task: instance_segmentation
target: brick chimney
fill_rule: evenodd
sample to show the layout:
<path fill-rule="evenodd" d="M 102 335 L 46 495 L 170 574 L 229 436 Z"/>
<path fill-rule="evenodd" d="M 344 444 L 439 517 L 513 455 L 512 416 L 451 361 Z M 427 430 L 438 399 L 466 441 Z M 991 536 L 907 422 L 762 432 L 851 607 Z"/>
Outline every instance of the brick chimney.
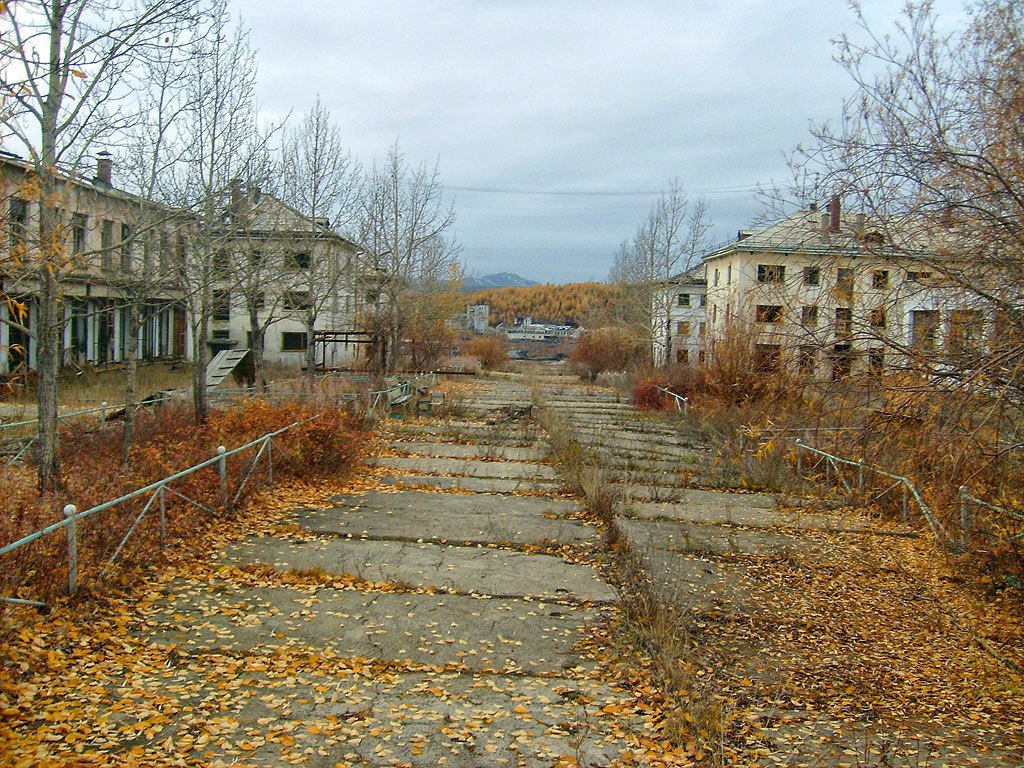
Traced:
<path fill-rule="evenodd" d="M 230 196 L 229 209 L 229 213 L 233 221 L 237 222 L 241 220 L 245 207 L 244 191 L 241 179 L 235 178 L 229 181 L 229 192 Z"/>
<path fill-rule="evenodd" d="M 829 204 L 829 232 L 839 232 L 841 228 L 841 199 L 838 194 L 834 194 L 831 198 Z"/>
<path fill-rule="evenodd" d="M 102 151 L 97 154 L 96 174 L 93 182 L 102 185 L 110 187 L 112 184 L 112 177 L 113 161 L 110 153 L 106 151 Z"/>

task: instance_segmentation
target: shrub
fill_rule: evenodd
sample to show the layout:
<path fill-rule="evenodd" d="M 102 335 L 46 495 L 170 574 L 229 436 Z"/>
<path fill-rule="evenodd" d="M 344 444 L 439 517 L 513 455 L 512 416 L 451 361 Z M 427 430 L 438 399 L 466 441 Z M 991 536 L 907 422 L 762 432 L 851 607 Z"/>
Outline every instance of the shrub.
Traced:
<path fill-rule="evenodd" d="M 197 426 L 190 410 L 182 406 L 161 408 L 154 414 L 140 413 L 127 466 L 122 465 L 119 451 L 110 449 L 120 443 L 120 425 L 63 432 L 61 454 L 65 486 L 59 498 L 38 496 L 34 491 L 34 475 L 28 466 L 7 467 L 0 475 L 0 488 L 4 496 L 4 507 L 0 514 L 0 542 L 8 543 L 62 519 L 62 506 L 72 501 L 81 511 L 126 494 L 215 456 L 219 444 L 231 449 L 319 413 L 317 417 L 274 438 L 273 457 L 274 479 L 306 478 L 342 472 L 353 467 L 369 443 L 350 414 L 338 409 L 295 404 L 271 405 L 262 400 L 250 400 L 237 407 L 212 413 L 206 424 Z M 63 591 L 67 583 L 66 535 L 58 531 L 8 555 L 0 579 L 2 594 L 18 594 L 35 599 L 50 599 Z M 231 498 L 238 494 L 237 504 L 225 509 L 221 496 L 218 465 L 214 464 L 174 483 L 171 488 L 219 515 L 231 514 L 266 483 L 265 471 L 250 472 L 257 449 L 251 449 L 225 460 Z M 148 494 L 79 522 L 79 568 L 86 577 L 110 555 L 149 499 Z M 213 518 L 209 513 L 169 493 L 165 494 L 169 538 L 183 539 L 202 534 Z M 120 557 L 124 562 L 139 564 L 151 563 L 160 550 L 158 505 L 153 506 Z"/>
<path fill-rule="evenodd" d="M 607 327 L 584 332 L 578 340 L 570 356 L 573 369 L 580 376 L 594 382 L 599 373 L 611 370 L 622 371 L 635 366 L 644 364 L 649 356 L 645 343 L 634 333 L 625 327 Z"/>
<path fill-rule="evenodd" d="M 462 354 L 478 358 L 482 367 L 487 370 L 493 370 L 500 369 L 508 359 L 507 352 L 507 345 L 500 339 L 495 336 L 486 335 L 475 337 L 462 346 Z"/>
<path fill-rule="evenodd" d="M 633 402 L 636 408 L 640 410 L 660 410 L 667 407 L 669 395 L 660 389 L 664 385 L 661 381 L 652 378 L 641 378 L 636 382 L 631 391 Z"/>

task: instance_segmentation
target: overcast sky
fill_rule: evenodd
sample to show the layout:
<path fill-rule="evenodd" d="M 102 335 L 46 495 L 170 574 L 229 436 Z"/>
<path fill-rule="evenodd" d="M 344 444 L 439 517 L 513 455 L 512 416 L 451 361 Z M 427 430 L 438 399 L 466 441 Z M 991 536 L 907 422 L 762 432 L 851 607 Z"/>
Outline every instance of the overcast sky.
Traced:
<path fill-rule="evenodd" d="M 833 59 L 832 40 L 845 31 L 856 35 L 854 15 L 842 0 L 635 0 L 628 2 L 529 0 L 294 0 L 282 3 L 233 0 L 258 52 L 260 106 L 270 120 L 305 111 L 320 93 L 354 154 L 365 166 L 382 157 L 396 138 L 411 163 L 438 163 L 442 180 L 454 201 L 464 262 L 470 275 L 509 270 L 540 282 L 605 280 L 617 245 L 632 234 L 670 178 L 677 177 L 691 196 L 708 198 L 716 242 L 732 236 L 762 211 L 753 188 L 788 178 L 785 156 L 808 136 L 808 124 L 836 118 L 852 86 Z M 865 0 L 865 11 L 875 28 L 888 29 L 900 4 L 894 0 Z M 939 2 L 951 24 L 958 14 L 958 1 Z"/>

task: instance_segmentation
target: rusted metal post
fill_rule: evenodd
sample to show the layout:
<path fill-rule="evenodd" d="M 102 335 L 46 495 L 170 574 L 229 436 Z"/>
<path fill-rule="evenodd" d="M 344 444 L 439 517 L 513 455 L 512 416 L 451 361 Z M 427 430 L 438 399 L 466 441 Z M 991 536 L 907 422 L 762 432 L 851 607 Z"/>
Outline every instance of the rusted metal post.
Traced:
<path fill-rule="evenodd" d="M 217 447 L 216 451 L 219 457 L 219 463 L 218 461 L 220 480 L 220 485 L 222 506 L 226 508 L 228 501 L 227 476 L 226 458 L 225 454 L 227 449 L 222 445 Z"/>
<path fill-rule="evenodd" d="M 68 521 L 67 529 L 68 543 L 68 595 L 74 595 L 77 589 L 77 575 L 78 567 L 77 544 L 77 521 L 76 516 L 78 511 L 76 506 L 72 504 L 68 504 L 63 508 L 63 512 Z"/>

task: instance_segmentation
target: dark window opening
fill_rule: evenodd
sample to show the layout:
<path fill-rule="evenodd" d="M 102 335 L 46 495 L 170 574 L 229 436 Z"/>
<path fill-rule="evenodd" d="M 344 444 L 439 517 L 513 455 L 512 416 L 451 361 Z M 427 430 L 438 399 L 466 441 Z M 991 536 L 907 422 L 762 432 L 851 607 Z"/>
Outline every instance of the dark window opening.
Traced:
<path fill-rule="evenodd" d="M 820 285 L 820 267 L 805 267 L 803 270 L 803 284 L 809 286 L 816 286 Z"/>
<path fill-rule="evenodd" d="M 282 351 L 303 351 L 307 349 L 307 336 L 305 332 L 282 332 Z"/>
<path fill-rule="evenodd" d="M 779 265 L 759 264 L 757 268 L 758 282 L 763 283 L 782 283 L 785 279 L 785 265 Z"/>
<path fill-rule="evenodd" d="M 83 214 L 75 213 L 72 217 L 72 251 L 76 254 L 83 253 L 86 249 L 86 239 L 87 217 Z"/>
<path fill-rule="evenodd" d="M 783 319 L 783 307 L 778 305 L 757 305 L 756 310 L 756 322 L 761 323 L 781 323 Z"/>
<path fill-rule="evenodd" d="M 10 247 L 15 248 L 24 247 L 26 241 L 28 212 L 28 204 L 26 200 L 18 198 L 12 198 L 9 203 L 9 211 L 8 216 Z"/>
<path fill-rule="evenodd" d="M 212 295 L 212 319 L 216 321 L 226 321 L 230 320 L 230 292 L 226 291 L 214 291 Z"/>
<path fill-rule="evenodd" d="M 854 270 L 851 268 L 837 268 L 837 290 L 847 293 L 852 293 L 854 286 Z"/>
<path fill-rule="evenodd" d="M 848 308 L 836 308 L 835 313 L 835 335 L 838 337 L 845 337 L 850 335 L 852 330 L 852 310 Z"/>

